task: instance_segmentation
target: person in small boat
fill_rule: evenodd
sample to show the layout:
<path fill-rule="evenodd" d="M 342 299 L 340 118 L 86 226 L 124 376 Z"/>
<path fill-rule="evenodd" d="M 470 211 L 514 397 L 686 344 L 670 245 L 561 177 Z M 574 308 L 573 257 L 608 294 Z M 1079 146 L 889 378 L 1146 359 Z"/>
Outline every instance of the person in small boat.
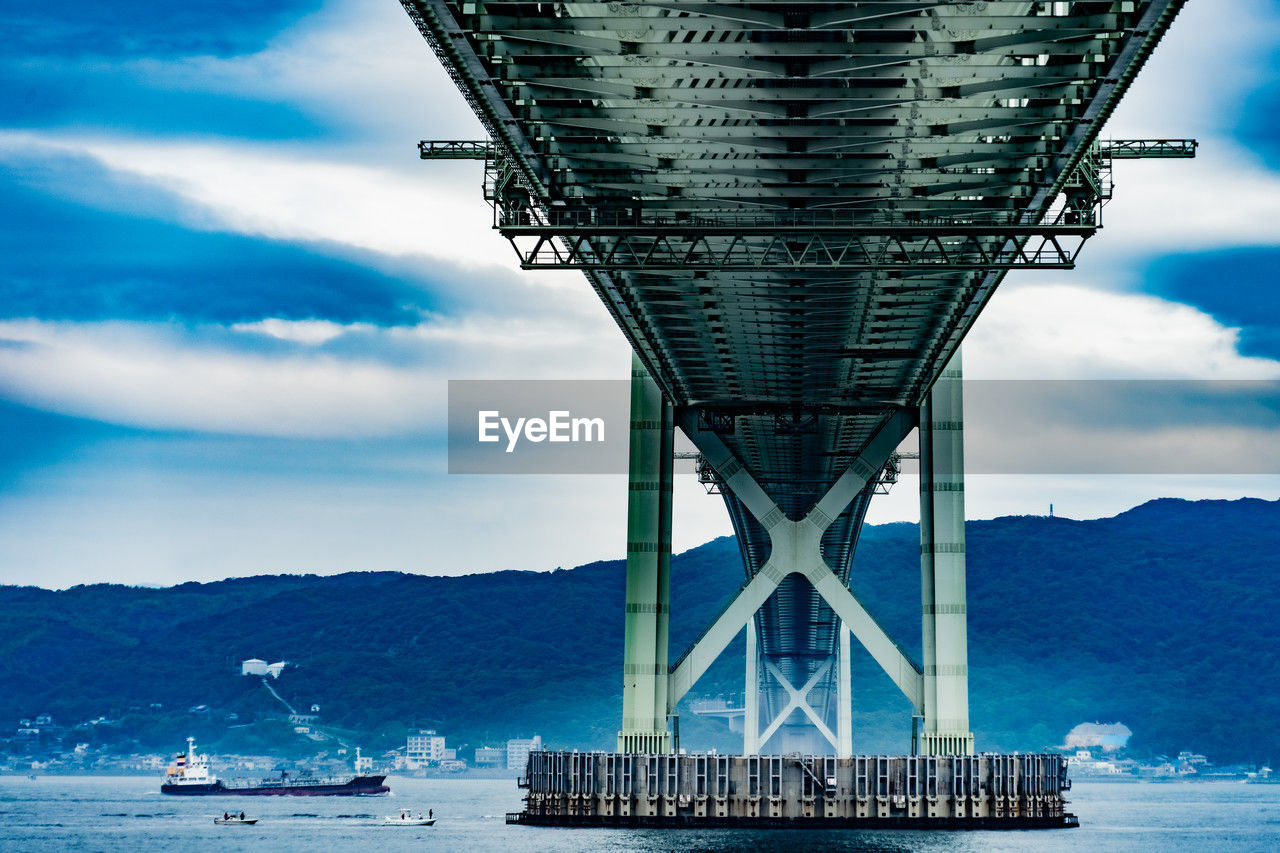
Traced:
<path fill-rule="evenodd" d="M 223 819 L 224 821 L 229 819 L 229 813 L 224 811 Z"/>
<path fill-rule="evenodd" d="M 245 818 L 245 813 L 242 811 L 239 815 L 239 820 L 244 820 Z"/>
<path fill-rule="evenodd" d="M 429 809 L 428 815 L 428 819 L 433 819 L 433 810 Z"/>

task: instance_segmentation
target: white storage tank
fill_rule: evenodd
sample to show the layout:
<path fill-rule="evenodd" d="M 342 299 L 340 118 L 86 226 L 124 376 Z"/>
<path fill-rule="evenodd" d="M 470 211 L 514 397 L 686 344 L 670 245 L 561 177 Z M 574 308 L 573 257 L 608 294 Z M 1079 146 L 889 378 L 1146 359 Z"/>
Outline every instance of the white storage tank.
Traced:
<path fill-rule="evenodd" d="M 249 659 L 242 662 L 242 675 L 266 676 L 268 670 L 268 665 L 265 660 L 257 659 Z"/>

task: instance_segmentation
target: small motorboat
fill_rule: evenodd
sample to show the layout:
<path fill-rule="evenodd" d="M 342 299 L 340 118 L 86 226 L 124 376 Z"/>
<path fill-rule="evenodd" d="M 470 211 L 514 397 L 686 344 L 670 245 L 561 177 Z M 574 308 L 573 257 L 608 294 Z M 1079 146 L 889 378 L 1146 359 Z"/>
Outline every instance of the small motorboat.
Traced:
<path fill-rule="evenodd" d="M 234 815 L 224 813 L 223 816 L 214 818 L 215 825 L 253 825 L 257 823 L 259 819 L 247 817 L 242 814 Z"/>
<path fill-rule="evenodd" d="M 398 815 L 388 816 L 383 820 L 383 825 L 392 826 L 433 826 L 435 822 L 434 816 L 425 817 L 420 813 L 415 816 L 408 810 L 402 810 Z"/>

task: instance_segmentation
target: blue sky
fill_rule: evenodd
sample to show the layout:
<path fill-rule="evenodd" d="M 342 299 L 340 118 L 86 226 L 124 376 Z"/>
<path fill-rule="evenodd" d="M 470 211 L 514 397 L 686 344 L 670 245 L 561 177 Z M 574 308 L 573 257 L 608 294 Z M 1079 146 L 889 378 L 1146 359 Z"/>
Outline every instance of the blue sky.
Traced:
<path fill-rule="evenodd" d="M 521 273 L 488 222 L 475 163 L 423 164 L 415 157 L 418 138 L 479 138 L 479 128 L 399 6 L 391 0 L 257 3 L 204 0 L 179 4 L 115 0 L 76 8 L 0 0 L 8 33 L 0 77 L 0 582 L 60 585 L 105 580 L 155 584 L 274 571 L 405 570 L 442 573 L 568 565 L 622 554 L 625 487 L 616 477 L 448 477 L 443 450 L 445 383 L 450 378 L 624 378 L 629 364 L 626 345 L 585 283 L 572 274 Z M 1280 8 L 1263 0 L 1192 0 L 1108 129 L 1113 136 L 1196 136 L 1203 144 L 1195 162 L 1117 164 L 1117 197 L 1074 274 L 1012 276 L 980 321 L 965 351 L 969 376 L 1000 378 L 1280 378 L 1280 303 L 1273 290 L 1280 253 Z M 975 477 L 969 492 L 971 517 L 1046 510 L 1084 517 L 1113 513 L 1152 496 L 1280 496 L 1276 477 L 988 477 Z M 721 506 L 684 481 L 677 494 L 676 547 L 688 547 L 729 530 Z M 876 521 L 915 517 L 913 491 L 904 486 L 872 509 Z"/>

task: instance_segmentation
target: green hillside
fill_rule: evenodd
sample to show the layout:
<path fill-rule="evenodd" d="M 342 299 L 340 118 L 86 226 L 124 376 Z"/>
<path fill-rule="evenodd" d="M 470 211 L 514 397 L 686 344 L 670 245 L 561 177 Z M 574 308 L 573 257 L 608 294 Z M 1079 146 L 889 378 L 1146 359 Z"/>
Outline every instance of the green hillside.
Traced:
<path fill-rule="evenodd" d="M 0 586 L 0 733 L 43 711 L 65 725 L 102 716 L 118 722 L 95 735 L 144 748 L 169 748 L 189 732 L 228 747 L 278 746 L 280 725 L 243 725 L 281 708 L 256 680 L 239 676 L 239 660 L 253 657 L 292 662 L 276 689 L 300 711 L 318 703 L 324 724 L 355 733 L 370 747 L 392 746 L 410 725 L 436 727 L 455 745 L 474 745 L 537 732 L 554 745 L 607 749 L 613 742 L 619 713 L 623 563 L 611 560 L 549 573 L 503 572 L 446 579 L 394 573 L 257 577 L 155 589 L 101 584 L 59 591 Z M 1280 586 L 1273 578 L 1280 546 L 1280 502 L 1158 500 L 1105 520 L 1008 517 L 968 524 L 972 717 L 980 749 L 1031 749 L 1058 744 L 1069 727 L 1083 721 L 1123 721 L 1134 730 L 1134 748 L 1152 753 L 1189 748 L 1222 762 L 1280 756 L 1274 723 L 1279 717 Z M 886 626 L 918 656 L 919 548 L 914 524 L 870 525 L 863 533 L 852 585 Z M 723 537 L 673 559 L 673 651 L 684 649 L 743 580 L 735 543 Z M 906 749 L 909 709 L 869 658 L 855 661 L 856 747 L 869 752 Z M 702 694 L 741 690 L 741 644 L 739 640 L 696 688 Z M 692 748 L 741 746 L 723 727 L 682 714 L 683 745 Z M 213 709 L 206 716 L 188 713 L 199 704 Z"/>

